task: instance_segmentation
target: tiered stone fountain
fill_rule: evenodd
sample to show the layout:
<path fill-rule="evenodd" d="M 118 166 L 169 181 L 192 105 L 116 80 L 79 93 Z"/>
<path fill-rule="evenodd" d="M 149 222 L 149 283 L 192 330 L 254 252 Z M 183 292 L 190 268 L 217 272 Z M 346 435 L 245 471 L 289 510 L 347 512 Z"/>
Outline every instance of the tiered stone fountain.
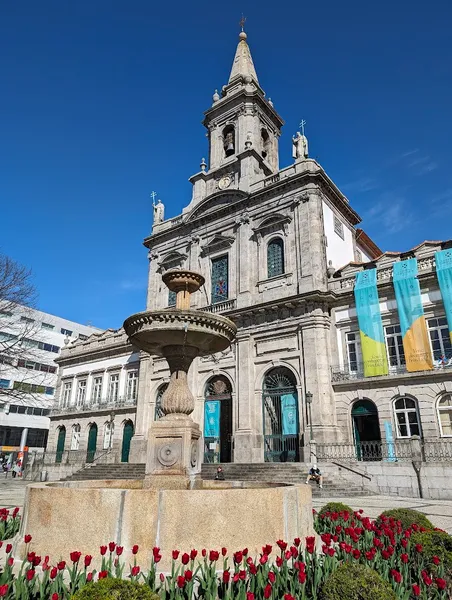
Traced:
<path fill-rule="evenodd" d="M 171 568 L 171 549 L 220 549 L 223 545 L 232 550 L 248 547 L 251 554 L 257 554 L 263 545 L 282 538 L 288 540 L 313 534 L 311 489 L 305 485 L 268 484 L 258 482 L 208 481 L 200 479 L 200 427 L 190 416 L 194 408 L 194 399 L 187 385 L 187 372 L 194 358 L 226 349 L 235 337 L 236 328 L 232 321 L 222 316 L 190 308 L 190 297 L 205 281 L 201 275 L 188 271 L 169 271 L 162 277 L 169 289 L 176 292 L 176 307 L 172 309 L 142 312 L 127 318 L 123 326 L 134 345 L 151 354 L 166 357 L 171 371 L 170 384 L 162 399 L 163 418 L 151 424 L 148 439 L 148 456 L 144 481 L 128 480 L 83 481 L 33 484 L 28 486 L 21 530 L 17 542 L 17 553 L 26 553 L 22 541 L 25 532 L 33 536 L 33 551 L 57 560 L 76 548 L 97 557 L 99 546 L 113 540 L 125 548 L 124 557 L 126 562 L 131 558 L 130 550 L 135 543 L 141 547 L 137 560 L 144 566 L 149 560 L 153 546 L 160 546 L 163 556 L 160 566 L 163 570 Z"/>

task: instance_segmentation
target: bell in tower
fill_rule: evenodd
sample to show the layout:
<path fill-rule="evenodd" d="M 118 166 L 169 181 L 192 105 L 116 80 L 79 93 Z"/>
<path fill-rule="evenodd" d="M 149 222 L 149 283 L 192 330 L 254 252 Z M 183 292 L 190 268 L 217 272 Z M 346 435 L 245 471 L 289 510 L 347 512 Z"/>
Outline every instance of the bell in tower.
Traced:
<path fill-rule="evenodd" d="M 224 129 L 223 134 L 224 146 L 225 154 L 226 158 L 235 154 L 235 133 L 234 128 L 231 124 Z"/>

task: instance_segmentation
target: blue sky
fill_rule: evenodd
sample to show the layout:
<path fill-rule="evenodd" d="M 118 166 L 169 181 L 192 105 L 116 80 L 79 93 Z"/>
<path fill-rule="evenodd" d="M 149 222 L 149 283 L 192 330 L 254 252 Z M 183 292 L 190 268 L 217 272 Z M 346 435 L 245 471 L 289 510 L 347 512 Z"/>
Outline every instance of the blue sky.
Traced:
<path fill-rule="evenodd" d="M 212 92 L 226 83 L 234 55 L 242 11 L 247 16 L 246 31 L 260 82 L 286 123 L 280 142 L 281 167 L 291 163 L 291 139 L 301 118 L 306 119 L 311 153 L 340 187 L 363 219 L 364 228 L 384 250 L 405 250 L 426 239 L 452 238 L 452 173 L 451 166 L 452 46 L 450 42 L 451 5 L 444 0 L 426 4 L 420 0 L 370 3 L 326 0 L 320 4 L 288 1 L 253 3 L 247 0 L 216 3 L 137 0 L 80 0 L 76 2 L 24 0 L 0 3 L 0 182 L 1 226 L 0 250 L 33 269 L 41 310 L 100 327 L 119 327 L 126 316 L 144 308 L 148 260 L 141 240 L 150 232 L 153 215 L 148 193 L 155 189 L 165 204 L 167 217 L 178 214 L 191 198 L 188 177 L 199 170 L 200 159 L 208 153 L 201 113 L 211 105 Z"/>

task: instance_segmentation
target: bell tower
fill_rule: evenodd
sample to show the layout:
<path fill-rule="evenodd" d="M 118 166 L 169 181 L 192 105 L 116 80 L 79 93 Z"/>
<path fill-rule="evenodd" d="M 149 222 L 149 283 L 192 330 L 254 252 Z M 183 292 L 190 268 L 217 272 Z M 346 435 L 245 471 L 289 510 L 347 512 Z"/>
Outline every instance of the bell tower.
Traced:
<path fill-rule="evenodd" d="M 279 171 L 278 141 L 283 121 L 276 111 L 271 100 L 267 99 L 259 83 L 245 32 L 241 31 L 228 83 L 222 89 L 220 95 L 215 89 L 212 106 L 206 111 L 203 123 L 207 130 L 209 145 L 208 164 L 203 160 L 201 164 L 202 171 L 189 179 L 194 185 L 193 198 L 190 208 L 204 198 L 229 187 L 248 192 L 253 183 Z"/>

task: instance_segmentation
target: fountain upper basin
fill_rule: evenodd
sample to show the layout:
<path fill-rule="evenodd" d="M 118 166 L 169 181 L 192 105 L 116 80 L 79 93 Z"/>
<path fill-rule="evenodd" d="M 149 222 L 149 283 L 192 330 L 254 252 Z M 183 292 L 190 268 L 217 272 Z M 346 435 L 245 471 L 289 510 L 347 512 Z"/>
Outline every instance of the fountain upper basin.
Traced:
<path fill-rule="evenodd" d="M 235 337 L 237 329 L 229 319 L 220 315 L 212 314 L 205 311 L 192 310 L 168 309 L 166 310 L 141 312 L 127 318 L 124 323 L 124 328 L 132 343 L 141 349 L 151 354 L 165 356 L 164 348 L 168 346 L 190 346 L 198 349 L 198 355 L 213 354 L 227 349 Z"/>

